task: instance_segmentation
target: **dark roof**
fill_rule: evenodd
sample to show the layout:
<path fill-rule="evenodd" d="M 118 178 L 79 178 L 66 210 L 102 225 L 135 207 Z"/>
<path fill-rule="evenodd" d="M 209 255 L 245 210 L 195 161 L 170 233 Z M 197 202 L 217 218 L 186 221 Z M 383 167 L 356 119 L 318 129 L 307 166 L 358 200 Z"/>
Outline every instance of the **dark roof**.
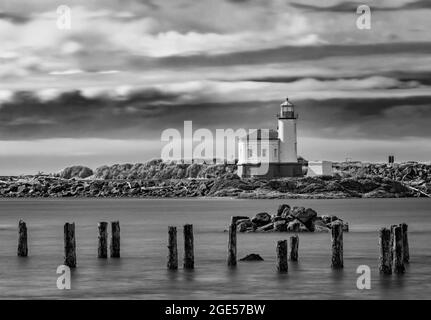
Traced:
<path fill-rule="evenodd" d="M 248 134 L 248 135 L 241 137 L 241 140 L 245 140 L 245 139 L 253 141 L 258 140 L 262 140 L 262 129 L 257 129 Z M 269 140 L 278 140 L 278 134 L 277 130 L 270 129 L 268 135 Z"/>

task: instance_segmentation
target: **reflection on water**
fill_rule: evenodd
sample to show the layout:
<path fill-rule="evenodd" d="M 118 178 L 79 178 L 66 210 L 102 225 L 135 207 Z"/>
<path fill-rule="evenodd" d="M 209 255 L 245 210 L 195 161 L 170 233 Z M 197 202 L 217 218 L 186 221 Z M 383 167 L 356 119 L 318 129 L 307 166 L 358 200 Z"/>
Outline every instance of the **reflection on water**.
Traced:
<path fill-rule="evenodd" d="M 0 298 L 63 298 L 178 299 L 254 299 L 258 298 L 287 299 L 340 299 L 351 298 L 388 299 L 431 298 L 431 258 L 429 246 L 431 238 L 430 199 L 366 199 L 344 200 L 191 200 L 85 199 L 75 200 L 0 200 Z M 238 234 L 238 259 L 250 253 L 257 253 L 265 259 L 259 262 L 239 262 L 236 268 L 227 268 L 227 233 L 223 232 L 232 215 L 252 215 L 260 211 L 274 212 L 281 202 L 315 208 L 321 214 L 334 214 L 350 222 L 351 232 L 344 235 L 344 270 L 330 269 L 331 251 L 329 234 L 300 234 L 299 262 L 289 262 L 289 274 L 277 274 L 275 266 L 275 248 L 277 240 L 286 239 L 291 235 L 277 233 L 255 234 Z M 377 231 L 380 227 L 407 221 L 409 228 L 411 262 L 405 275 L 382 276 L 378 271 L 378 246 Z M 72 290 L 59 291 L 56 287 L 56 269 L 63 261 L 63 223 L 74 220 L 76 227 L 78 268 L 72 272 Z M 97 259 L 97 222 L 118 220 L 121 225 L 121 259 Z M 195 270 L 182 270 L 183 243 L 180 226 L 193 222 L 195 234 Z M 170 224 L 178 226 L 179 270 L 173 271 L 166 270 L 167 248 L 167 228 Z M 16 258 L 17 240 L 17 225 L 19 218 L 27 221 L 29 236 L 29 258 Z M 357 275 L 356 270 L 359 265 L 367 265 L 371 267 L 372 289 L 360 291 L 356 286 Z"/>

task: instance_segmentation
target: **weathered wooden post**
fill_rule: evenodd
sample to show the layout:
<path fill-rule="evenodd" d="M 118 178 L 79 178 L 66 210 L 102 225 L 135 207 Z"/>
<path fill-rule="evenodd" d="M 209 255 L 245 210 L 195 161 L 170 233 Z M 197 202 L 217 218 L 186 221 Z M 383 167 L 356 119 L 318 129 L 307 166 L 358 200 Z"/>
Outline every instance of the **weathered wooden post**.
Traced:
<path fill-rule="evenodd" d="M 228 257 L 227 262 L 228 266 L 236 266 L 237 264 L 237 245 L 236 247 L 237 239 L 236 233 L 237 229 L 236 220 L 233 216 L 231 219 L 231 223 L 229 227 L 228 251 Z"/>
<path fill-rule="evenodd" d="M 178 261 L 177 240 L 177 228 L 169 225 L 168 230 L 168 251 L 169 249 L 167 268 L 171 270 L 175 270 L 178 269 Z"/>
<path fill-rule="evenodd" d="M 404 263 L 409 263 L 410 256 L 409 253 L 408 234 L 408 226 L 406 223 L 402 223 L 401 225 L 403 237 L 403 259 Z"/>
<path fill-rule="evenodd" d="M 288 262 L 287 255 L 288 251 L 287 244 L 287 240 L 281 240 L 277 242 L 277 250 L 276 248 L 277 254 L 277 268 L 278 272 L 283 273 L 287 273 L 288 271 Z"/>
<path fill-rule="evenodd" d="M 386 228 L 381 228 L 379 231 L 379 242 L 380 250 L 379 265 L 379 269 L 380 273 L 387 274 L 392 274 L 391 245 L 390 247 L 391 239 L 391 230 L 390 230 Z"/>
<path fill-rule="evenodd" d="M 334 223 L 332 226 L 331 232 L 332 236 L 332 268 L 337 269 L 343 268 L 343 234 L 342 223 Z"/>
<path fill-rule="evenodd" d="M 113 258 L 120 258 L 120 226 L 119 221 L 113 221 L 115 222 L 111 222 L 111 238 L 110 253 L 110 257 Z"/>
<path fill-rule="evenodd" d="M 194 248 L 193 225 L 191 224 L 185 224 L 184 227 L 184 268 L 187 269 L 194 269 Z"/>
<path fill-rule="evenodd" d="M 64 226 L 64 245 L 65 251 L 64 264 L 69 267 L 71 268 L 75 268 L 76 266 L 76 249 L 75 228 L 75 223 L 66 223 Z"/>
<path fill-rule="evenodd" d="M 24 221 L 20 220 L 19 222 L 18 231 L 19 236 L 18 243 L 18 248 L 17 255 L 21 257 L 27 257 L 28 255 L 27 233 L 27 229 L 26 224 Z"/>
<path fill-rule="evenodd" d="M 98 238 L 98 258 L 107 258 L 108 256 L 108 223 L 106 222 L 102 222 L 98 223 L 98 229 L 99 233 Z"/>
<path fill-rule="evenodd" d="M 290 237 L 290 260 L 293 261 L 298 261 L 298 255 L 299 239 L 298 235 L 296 235 Z"/>
<path fill-rule="evenodd" d="M 394 254 L 394 263 L 393 261 L 394 268 L 394 272 L 399 274 L 405 272 L 405 268 L 403 258 L 403 240 L 402 229 L 400 226 L 396 226 L 393 230 L 394 230 L 394 250 L 393 248 Z"/>
<path fill-rule="evenodd" d="M 394 228 L 397 226 L 395 225 L 391 225 L 390 228 L 391 234 L 390 241 L 391 255 L 390 255 L 392 263 L 393 263 L 394 259 L 394 239 L 395 237 L 394 232 Z"/>

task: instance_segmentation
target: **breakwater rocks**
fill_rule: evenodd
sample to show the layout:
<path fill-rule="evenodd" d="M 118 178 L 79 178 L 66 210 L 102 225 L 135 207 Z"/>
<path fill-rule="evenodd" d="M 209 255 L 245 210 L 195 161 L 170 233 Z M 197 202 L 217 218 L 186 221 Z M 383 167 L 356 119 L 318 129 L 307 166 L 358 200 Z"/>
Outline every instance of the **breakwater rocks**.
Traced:
<path fill-rule="evenodd" d="M 337 173 L 333 176 L 269 179 L 240 179 L 236 174 L 236 164 L 198 164 L 166 163 L 159 160 L 152 160 L 142 164 L 126 164 L 100 167 L 94 170 L 81 166 L 69 167 L 54 175 L 12 176 L 0 177 L 0 197 L 172 197 L 231 197 L 245 199 L 278 199 L 301 198 L 307 199 L 362 198 L 393 198 L 427 196 L 431 194 L 431 166 L 417 163 L 395 164 L 371 164 L 367 165 L 347 163 L 333 165 Z"/>
<path fill-rule="evenodd" d="M 379 163 L 368 164 L 356 163 L 337 163 L 333 165 L 336 173 L 346 177 L 363 177 L 376 176 L 389 179 L 400 182 L 418 196 L 431 196 L 431 164 L 412 162 L 407 162 L 405 163 L 395 163 L 391 164 Z"/>
<path fill-rule="evenodd" d="M 300 207 L 291 207 L 285 203 L 279 206 L 276 214 L 271 215 L 266 212 L 257 213 L 253 218 L 245 217 L 236 217 L 235 221 L 236 223 L 238 232 L 329 232 L 335 223 L 342 223 L 343 231 L 348 232 L 349 230 L 349 225 L 341 219 L 333 215 L 326 215 L 318 216 L 316 211 L 310 208 Z"/>
<path fill-rule="evenodd" d="M 244 199 L 275 199 L 302 198 L 306 199 L 319 198 L 376 198 L 411 197 L 417 195 L 401 183 L 387 178 L 374 177 L 360 178 L 319 177 L 290 178 L 269 180 L 257 179 L 240 179 L 234 174 L 226 174 L 223 178 L 201 179 L 138 180 L 64 179 L 60 177 L 37 176 L 23 177 L 0 177 L 0 197 L 166 197 L 170 198 L 181 197 L 232 197 Z"/>

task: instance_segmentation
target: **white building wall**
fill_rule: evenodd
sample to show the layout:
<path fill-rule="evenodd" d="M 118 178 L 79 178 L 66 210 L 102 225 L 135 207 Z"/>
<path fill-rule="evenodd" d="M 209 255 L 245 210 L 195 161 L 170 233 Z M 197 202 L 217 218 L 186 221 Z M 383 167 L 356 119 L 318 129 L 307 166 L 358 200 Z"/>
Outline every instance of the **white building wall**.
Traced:
<path fill-rule="evenodd" d="M 272 163 L 279 163 L 279 156 L 280 152 L 279 147 L 279 140 L 269 140 L 267 144 L 265 141 L 262 145 L 260 141 L 250 141 L 242 140 L 239 142 L 238 155 L 238 164 L 253 163 L 259 163 L 264 161 L 268 161 Z M 266 156 L 263 156 L 263 150 L 266 150 Z M 251 150 L 251 158 L 249 155 L 249 150 Z"/>
<path fill-rule="evenodd" d="M 280 140 L 280 163 L 293 162 L 298 162 L 297 155 L 297 140 L 296 123 L 296 119 L 278 119 L 278 136 Z"/>
<path fill-rule="evenodd" d="M 308 167 L 307 176 L 318 176 L 327 175 L 332 176 L 333 174 L 333 169 L 332 162 L 330 161 L 309 161 L 308 163 Z"/>

